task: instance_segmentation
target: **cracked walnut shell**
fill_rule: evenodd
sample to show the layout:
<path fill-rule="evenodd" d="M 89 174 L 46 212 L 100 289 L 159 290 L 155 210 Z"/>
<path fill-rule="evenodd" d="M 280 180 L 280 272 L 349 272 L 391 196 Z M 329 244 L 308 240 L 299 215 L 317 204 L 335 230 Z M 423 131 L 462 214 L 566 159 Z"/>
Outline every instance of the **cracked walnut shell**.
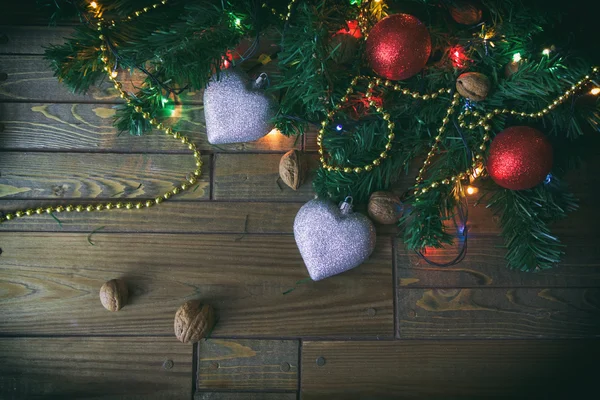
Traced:
<path fill-rule="evenodd" d="M 100 290 L 100 300 L 102 304 L 107 310 L 112 311 L 117 311 L 121 309 L 127 302 L 128 296 L 128 290 L 125 281 L 118 279 L 113 279 L 104 283 Z"/>
<path fill-rule="evenodd" d="M 194 343 L 205 337 L 212 329 L 215 323 L 215 314 L 213 308 L 209 305 L 201 303 L 199 300 L 190 300 L 181 306 L 176 313 L 174 321 L 174 329 L 176 338 L 183 343 Z"/>

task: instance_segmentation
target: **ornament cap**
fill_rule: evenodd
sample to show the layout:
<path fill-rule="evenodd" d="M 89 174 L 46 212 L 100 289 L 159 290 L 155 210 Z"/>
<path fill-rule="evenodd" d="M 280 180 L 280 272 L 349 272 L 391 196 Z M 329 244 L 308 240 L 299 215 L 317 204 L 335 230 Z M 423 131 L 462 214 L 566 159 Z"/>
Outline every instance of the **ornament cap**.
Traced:
<path fill-rule="evenodd" d="M 352 196 L 347 196 L 339 205 L 340 210 L 343 215 L 347 215 L 353 212 L 353 200 Z"/>
<path fill-rule="evenodd" d="M 268 86 L 269 79 L 268 81 L 268 76 L 267 74 L 263 72 L 257 78 L 252 84 L 252 88 L 255 89 L 260 89 L 267 88 L 265 87 Z"/>

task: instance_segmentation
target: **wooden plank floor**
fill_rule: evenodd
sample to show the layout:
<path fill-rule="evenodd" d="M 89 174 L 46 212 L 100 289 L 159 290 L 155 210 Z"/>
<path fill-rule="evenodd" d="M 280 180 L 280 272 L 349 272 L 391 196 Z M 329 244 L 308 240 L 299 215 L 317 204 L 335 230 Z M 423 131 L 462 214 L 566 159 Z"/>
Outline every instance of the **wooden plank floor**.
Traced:
<path fill-rule="evenodd" d="M 292 222 L 300 206 L 314 195 L 309 182 L 295 192 L 278 182 L 278 159 L 290 148 L 305 149 L 316 157 L 313 135 L 298 141 L 273 134 L 253 143 L 211 146 L 205 137 L 201 95 L 191 96 L 174 121 L 204 152 L 204 173 L 194 190 L 152 210 L 59 214 L 59 222 L 47 214 L 0 225 L 0 399 L 43 398 L 249 400 L 501 397 L 576 398 L 595 386 L 595 365 L 600 355 L 600 251 L 598 244 L 598 157 L 568 178 L 581 202 L 580 210 L 554 228 L 568 246 L 562 265 L 534 275 L 506 270 L 495 220 L 485 207 L 471 207 L 469 251 L 463 263 L 446 269 L 431 266 L 407 250 L 392 227 L 378 227 L 378 243 L 372 258 L 361 267 L 323 282 L 295 284 L 308 276 L 292 236 Z M 0 169 L 0 211 L 73 201 L 151 198 L 182 178 L 193 165 L 191 155 L 176 142 L 156 133 L 140 137 L 118 134 L 111 124 L 118 98 L 105 84 L 85 96 L 74 95 L 54 78 L 42 56 L 45 44 L 60 43 L 72 28 L 34 25 L 4 25 L 0 27 Z M 214 305 L 221 318 L 210 340 L 183 346 L 173 336 L 173 316 L 179 305 L 190 299 L 202 299 Z M 126 279 L 131 293 L 130 303 L 117 314 L 102 309 L 97 292 L 104 281 L 114 278 Z M 454 248 L 427 254 L 438 261 L 450 258 Z"/>

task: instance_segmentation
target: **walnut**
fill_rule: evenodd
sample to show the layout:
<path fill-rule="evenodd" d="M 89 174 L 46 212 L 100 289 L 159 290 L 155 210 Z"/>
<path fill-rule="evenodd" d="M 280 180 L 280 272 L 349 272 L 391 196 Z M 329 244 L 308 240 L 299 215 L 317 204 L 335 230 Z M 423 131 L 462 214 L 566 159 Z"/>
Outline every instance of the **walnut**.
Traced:
<path fill-rule="evenodd" d="M 181 306 L 176 313 L 174 321 L 174 329 L 176 338 L 183 343 L 195 343 L 207 335 L 212 329 L 215 323 L 215 314 L 213 308 L 209 305 L 201 303 L 199 300 L 190 300 Z"/>
<path fill-rule="evenodd" d="M 122 280 L 118 279 L 112 279 L 103 284 L 100 290 L 100 300 L 102 304 L 107 310 L 112 311 L 117 311 L 121 309 L 127 302 L 128 296 L 128 291 L 126 283 Z"/>
<path fill-rule="evenodd" d="M 483 13 L 480 7 L 476 4 L 470 1 L 462 0 L 453 2 L 455 3 L 451 5 L 450 4 L 449 9 L 451 16 L 457 23 L 465 25 L 473 25 L 477 24 L 481 21 Z"/>
<path fill-rule="evenodd" d="M 488 95 L 491 85 L 490 80 L 484 74 L 476 72 L 468 72 L 460 75 L 457 80 L 456 85 L 456 89 L 462 96 L 474 101 L 483 101 Z"/>
<path fill-rule="evenodd" d="M 403 212 L 403 205 L 398 196 L 392 193 L 383 191 L 373 192 L 369 200 L 368 207 L 368 214 L 373 220 L 381 224 L 392 224 L 397 223 Z"/>
<path fill-rule="evenodd" d="M 279 174 L 282 181 L 287 185 L 294 190 L 297 190 L 302 184 L 306 178 L 308 171 L 308 167 L 306 158 L 299 150 L 290 150 L 282 156 L 279 165 Z"/>

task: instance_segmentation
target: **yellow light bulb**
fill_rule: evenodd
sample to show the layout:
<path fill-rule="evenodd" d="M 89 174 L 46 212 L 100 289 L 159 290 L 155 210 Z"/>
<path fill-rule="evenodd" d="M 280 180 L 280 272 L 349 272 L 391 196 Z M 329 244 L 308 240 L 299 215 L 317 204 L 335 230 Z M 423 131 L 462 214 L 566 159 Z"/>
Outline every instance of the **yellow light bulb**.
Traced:
<path fill-rule="evenodd" d="M 545 48 L 542 52 L 543 55 L 549 56 L 551 51 L 551 49 L 549 48 Z"/>
<path fill-rule="evenodd" d="M 521 54 L 517 52 L 513 56 L 513 61 L 515 62 L 519 62 L 523 59 L 522 58 Z"/>
<path fill-rule="evenodd" d="M 479 190 L 479 189 L 473 186 L 468 186 L 466 190 L 467 194 L 470 195 L 476 194 Z"/>
<path fill-rule="evenodd" d="M 117 71 L 113 71 L 112 73 L 111 71 L 111 77 L 116 78 L 118 76 L 118 72 Z"/>
<path fill-rule="evenodd" d="M 600 87 L 595 87 L 591 89 L 590 94 L 595 95 L 596 95 L 600 94 Z"/>
<path fill-rule="evenodd" d="M 90 4 L 91 7 L 95 9 L 99 6 L 98 5 L 95 1 L 92 1 Z"/>

